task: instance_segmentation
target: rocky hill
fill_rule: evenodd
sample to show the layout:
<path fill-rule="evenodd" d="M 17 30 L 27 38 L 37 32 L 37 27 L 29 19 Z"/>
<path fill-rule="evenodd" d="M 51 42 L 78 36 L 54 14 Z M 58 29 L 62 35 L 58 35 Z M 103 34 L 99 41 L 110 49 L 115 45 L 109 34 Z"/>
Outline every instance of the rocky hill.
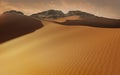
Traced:
<path fill-rule="evenodd" d="M 54 19 L 62 17 L 64 17 L 64 13 L 62 11 L 58 10 L 47 10 L 49 11 L 45 11 L 38 13 L 30 15 L 35 18 L 42 19 Z"/>
<path fill-rule="evenodd" d="M 92 14 L 80 11 L 76 10 L 77 11 L 70 11 L 67 13 L 63 13 L 62 11 L 58 10 L 47 10 L 49 11 L 44 11 L 39 13 L 33 14 L 31 16 L 38 19 L 55 19 L 64 17 L 73 16 L 79 16 L 83 18 L 95 18 L 98 17 Z"/>
<path fill-rule="evenodd" d="M 24 15 L 24 13 L 20 11 L 13 10 L 7 11 L 2 14 L 15 14 L 20 15 Z"/>

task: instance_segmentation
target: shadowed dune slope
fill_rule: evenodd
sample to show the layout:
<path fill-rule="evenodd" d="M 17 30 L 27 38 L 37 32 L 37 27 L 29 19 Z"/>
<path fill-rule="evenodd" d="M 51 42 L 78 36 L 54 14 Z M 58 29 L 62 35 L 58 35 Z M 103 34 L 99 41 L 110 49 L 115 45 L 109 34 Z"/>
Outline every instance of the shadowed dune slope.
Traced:
<path fill-rule="evenodd" d="M 1 15 L 0 18 L 0 37 L 1 35 L 0 39 L 0 43 L 6 42 L 7 41 L 18 37 L 32 32 L 42 27 L 43 26 L 41 22 L 37 20 L 30 17 L 24 16 L 25 15 L 10 14 L 3 14 L 5 15 Z"/>
<path fill-rule="evenodd" d="M 118 27 L 117 29 L 111 28 L 99 28 L 83 26 L 67 26 L 54 23 L 45 21 L 41 22 L 45 25 L 43 28 L 36 31 L 32 33 L 10 41 L 2 44 L 0 46 L 0 75 L 120 75 L 120 30 Z"/>
<path fill-rule="evenodd" d="M 101 17 L 97 17 L 91 18 L 93 17 L 84 18 L 80 18 L 80 16 L 77 20 L 77 15 L 75 20 L 75 15 L 73 19 L 65 18 L 64 17 L 64 21 L 59 21 L 59 19 L 55 21 L 54 22 L 59 24 L 71 26 L 71 25 L 75 25 L 82 26 L 80 25 L 88 26 L 92 27 L 90 26 L 94 27 L 107 28 L 120 28 L 120 20 L 114 19 L 110 19 Z M 72 15 L 72 17 L 73 17 L 73 16 Z"/>

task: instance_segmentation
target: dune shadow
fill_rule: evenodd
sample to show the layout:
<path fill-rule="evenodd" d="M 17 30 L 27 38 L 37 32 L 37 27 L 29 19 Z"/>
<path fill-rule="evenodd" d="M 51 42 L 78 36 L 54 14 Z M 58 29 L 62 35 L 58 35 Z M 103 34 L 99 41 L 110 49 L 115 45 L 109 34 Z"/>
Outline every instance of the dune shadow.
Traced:
<path fill-rule="evenodd" d="M 69 26 L 86 26 L 93 27 L 106 28 L 120 28 L 120 20 L 67 20 L 64 22 L 55 22 L 54 20 L 54 23 L 56 23 Z"/>
<path fill-rule="evenodd" d="M 34 19 L 30 17 L 18 15 L 14 16 L 16 15 L 6 15 L 8 16 L 4 15 L 6 16 L 2 18 L 2 22 L 0 19 L 0 44 L 13 39 L 27 34 L 30 33 L 31 33 L 40 28 L 43 27 L 43 23 L 42 25 L 41 21 Z"/>

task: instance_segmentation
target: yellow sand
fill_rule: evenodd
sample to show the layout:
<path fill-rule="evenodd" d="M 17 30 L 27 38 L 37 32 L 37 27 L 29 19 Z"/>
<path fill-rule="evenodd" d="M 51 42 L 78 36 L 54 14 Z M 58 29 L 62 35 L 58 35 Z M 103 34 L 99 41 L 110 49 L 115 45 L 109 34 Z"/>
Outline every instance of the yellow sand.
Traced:
<path fill-rule="evenodd" d="M 59 18 L 54 20 L 54 21 L 59 22 L 65 22 L 67 20 L 82 20 L 84 19 L 79 16 L 67 16 L 69 17 Z"/>
<path fill-rule="evenodd" d="M 120 29 L 98 28 L 82 26 L 66 26 L 53 23 L 45 21 L 42 22 L 45 26 L 41 29 L 37 30 L 37 31 L 19 38 L 10 41 L 0 45 L 0 75 L 120 75 Z"/>

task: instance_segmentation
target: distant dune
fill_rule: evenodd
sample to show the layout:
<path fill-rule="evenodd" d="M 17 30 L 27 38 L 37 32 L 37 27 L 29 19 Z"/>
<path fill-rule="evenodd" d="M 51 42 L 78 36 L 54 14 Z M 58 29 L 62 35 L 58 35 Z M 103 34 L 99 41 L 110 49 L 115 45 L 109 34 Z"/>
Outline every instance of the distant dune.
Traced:
<path fill-rule="evenodd" d="M 60 18 L 52 20 L 51 21 L 54 21 L 59 23 L 60 22 L 64 22 L 68 20 L 74 20 L 72 21 L 77 20 L 82 20 L 80 21 L 85 20 L 79 16 L 68 16 L 66 17 Z M 51 20 L 47 20 L 49 21 Z"/>
<path fill-rule="evenodd" d="M 15 38 L 21 36 L 32 32 L 42 27 L 43 26 L 41 22 L 37 20 L 27 16 L 14 14 L 4 14 L 0 16 L 0 37 L 1 35 L 0 39 L 0 43 L 2 43 Z"/>
<path fill-rule="evenodd" d="M 84 26 L 88 26 L 92 27 L 90 26 L 94 27 L 107 28 L 120 28 L 120 20 L 115 19 L 111 19 L 102 17 L 97 17 L 91 18 L 87 17 L 89 18 L 85 17 L 85 18 L 78 16 L 68 16 L 70 17 L 65 17 L 62 19 L 60 19 L 54 20 L 54 22 L 59 24 L 71 26 L 73 25 Z"/>
<path fill-rule="evenodd" d="M 32 33 L 13 40 L 7 42 L 0 45 L 0 75 L 120 75 L 120 46 L 120 29 L 112 28 L 108 28 L 90 27 L 82 25 L 80 26 L 76 26 L 72 24 L 72 26 L 63 25 L 51 22 L 45 21 L 41 21 L 44 26 L 44 27 Z"/>

